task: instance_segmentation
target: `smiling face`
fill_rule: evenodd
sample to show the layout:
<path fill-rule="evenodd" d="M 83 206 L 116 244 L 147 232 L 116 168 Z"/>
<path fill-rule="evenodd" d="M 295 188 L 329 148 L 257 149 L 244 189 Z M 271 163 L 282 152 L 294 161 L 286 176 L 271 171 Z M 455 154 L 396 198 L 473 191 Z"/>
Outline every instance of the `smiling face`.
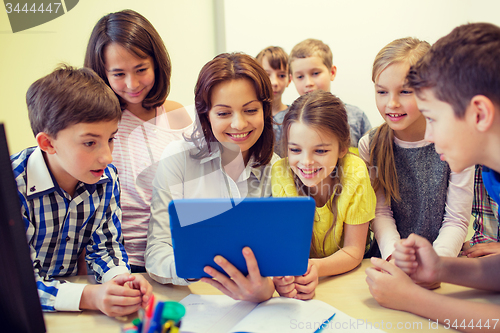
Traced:
<path fill-rule="evenodd" d="M 303 95 L 308 92 L 320 89 L 326 92 L 330 92 L 330 83 L 334 80 L 336 73 L 336 67 L 327 68 L 320 57 L 316 56 L 312 56 L 305 58 L 296 58 L 290 64 L 292 72 L 292 79 L 299 95 Z"/>
<path fill-rule="evenodd" d="M 264 114 L 262 102 L 258 100 L 254 87 L 250 80 L 246 79 L 237 79 L 220 83 L 213 88 L 211 94 L 211 108 L 208 115 L 212 131 L 216 139 L 227 148 L 233 151 L 237 149 L 241 151 L 245 161 L 248 162 L 249 158 L 249 150 L 259 139 L 264 129 Z"/>
<path fill-rule="evenodd" d="M 112 156 L 114 136 L 118 130 L 118 120 L 112 120 L 93 123 L 80 123 L 72 125 L 58 132 L 56 138 L 49 137 L 50 145 L 48 149 L 42 148 L 47 154 L 48 163 L 51 171 L 60 187 L 71 194 L 79 181 L 88 184 L 93 184 L 99 181 L 104 172 L 105 167 L 112 162 Z"/>
<path fill-rule="evenodd" d="M 375 81 L 376 104 L 379 111 L 385 121 L 394 132 L 395 136 L 404 141 L 418 141 L 424 139 L 425 127 L 425 119 L 419 111 L 413 90 L 404 85 L 406 75 L 409 69 L 409 64 L 405 63 L 393 63 L 383 70 Z"/>
<path fill-rule="evenodd" d="M 345 155 L 347 151 L 340 151 L 340 147 L 338 139 L 333 135 L 321 130 L 319 130 L 300 122 L 295 122 L 290 126 L 288 140 L 288 158 L 289 164 L 292 170 L 300 179 L 304 185 L 310 188 L 316 188 L 316 193 L 321 194 L 326 194 L 331 193 L 329 188 L 322 190 L 324 186 L 332 186 L 334 180 L 329 176 L 335 168 L 339 159 Z"/>
<path fill-rule="evenodd" d="M 459 172 L 470 166 L 481 163 L 477 156 L 482 152 L 477 148 L 483 146 L 477 140 L 477 134 L 474 130 L 474 127 L 468 124 L 474 123 L 474 115 L 466 111 L 465 119 L 460 119 L 455 116 L 452 106 L 445 102 L 438 100 L 430 89 L 423 89 L 417 98 L 418 106 L 426 120 L 427 124 L 425 135 L 426 140 L 435 144 L 436 151 L 440 156 L 441 160 L 446 161 L 449 165 L 452 171 Z"/>
<path fill-rule="evenodd" d="M 155 82 L 154 65 L 153 59 L 150 56 L 144 59 L 137 56 L 118 44 L 112 43 L 106 47 L 104 53 L 106 76 L 113 91 L 125 101 L 128 107 L 135 105 L 141 105 L 143 101 L 153 87 Z"/>

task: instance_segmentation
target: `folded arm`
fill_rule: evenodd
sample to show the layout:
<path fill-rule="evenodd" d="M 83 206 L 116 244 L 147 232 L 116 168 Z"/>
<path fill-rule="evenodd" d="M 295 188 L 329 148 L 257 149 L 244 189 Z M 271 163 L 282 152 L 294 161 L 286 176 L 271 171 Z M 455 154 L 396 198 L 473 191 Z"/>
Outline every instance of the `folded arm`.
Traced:
<path fill-rule="evenodd" d="M 163 284 L 170 283 L 178 285 L 186 285 L 189 283 L 185 279 L 179 278 L 176 273 L 168 209 L 169 204 L 173 198 L 183 198 L 182 186 L 170 186 L 173 184 L 182 184 L 183 170 L 182 166 L 168 158 L 163 158 L 160 162 L 157 171 L 156 176 L 153 182 L 153 191 L 151 205 L 151 214 L 148 227 L 147 244 L 145 255 L 145 266 L 148 273 L 155 281 Z"/>
<path fill-rule="evenodd" d="M 471 216 L 474 180 L 474 167 L 470 167 L 460 173 L 451 173 L 448 187 L 446 203 L 442 226 L 439 231 L 439 235 L 433 243 L 433 247 L 440 256 L 449 257 L 456 257 L 460 252 L 463 243 L 467 235 L 469 223 Z"/>
<path fill-rule="evenodd" d="M 500 329 L 500 324 L 497 319 L 500 311 L 500 306 L 496 305 L 472 302 L 449 297 L 424 289 L 413 283 L 409 277 L 400 269 L 392 264 L 377 258 L 372 258 L 373 267 L 367 268 L 366 272 L 367 276 L 366 280 L 368 284 L 370 292 L 380 305 L 390 308 L 410 312 L 436 321 L 449 328 L 457 321 L 459 326 L 465 320 L 466 325 L 465 332 L 471 332 L 478 331 L 477 327 L 472 328 L 467 325 L 472 321 L 476 326 L 480 319 L 483 324 L 488 320 L 492 328 L 496 325 L 495 330 Z M 454 258 L 443 258 L 463 261 L 467 260 Z"/>
<path fill-rule="evenodd" d="M 428 283 L 441 282 L 445 282 L 473 288 L 495 291 L 500 291 L 500 281 L 498 277 L 500 273 L 500 256 L 491 256 L 474 259 L 446 257 L 439 257 L 431 245 L 426 239 L 412 233 L 407 239 L 402 240 L 397 244 L 395 253 L 396 261 L 396 265 L 409 275 L 416 282 L 424 282 Z"/>
<path fill-rule="evenodd" d="M 377 242 L 383 259 L 387 259 L 394 251 L 394 244 L 400 239 L 400 235 L 397 229 L 395 220 L 390 206 L 385 203 L 386 199 L 383 189 L 379 188 L 376 192 L 376 200 L 375 217 L 371 223 L 371 228 L 374 233 L 374 236 Z M 369 149 L 369 135 L 365 135 L 359 142 L 359 152 L 360 156 L 369 167 L 370 154 Z M 375 177 L 375 174 L 370 173 L 370 177 Z"/>
<path fill-rule="evenodd" d="M 100 204 L 104 209 L 96 211 L 94 223 L 96 224 L 91 235 L 89 243 L 86 247 L 86 260 L 89 261 L 94 272 L 97 282 L 107 282 L 117 275 L 130 272 L 128 264 L 128 258 L 123 243 L 123 236 L 121 226 L 121 209 L 119 205 L 120 192 L 119 183 L 115 172 L 112 182 L 106 185 L 105 192 L 112 190 L 112 195 L 107 195 L 101 199 L 104 201 Z"/>

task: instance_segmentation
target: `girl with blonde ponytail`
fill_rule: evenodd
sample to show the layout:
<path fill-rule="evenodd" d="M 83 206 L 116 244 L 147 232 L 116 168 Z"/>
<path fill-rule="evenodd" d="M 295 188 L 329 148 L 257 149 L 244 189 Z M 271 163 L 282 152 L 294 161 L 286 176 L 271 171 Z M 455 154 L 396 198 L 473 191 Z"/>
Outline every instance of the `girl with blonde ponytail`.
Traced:
<path fill-rule="evenodd" d="M 393 252 L 395 242 L 414 233 L 421 235 L 430 241 L 439 255 L 457 257 L 467 234 L 471 211 L 473 179 L 473 167 L 459 174 L 452 173 L 447 163 L 440 160 L 440 156 L 436 153 L 433 144 L 425 140 L 426 120 L 417 107 L 414 91 L 406 85 L 405 78 L 410 68 L 429 50 L 430 46 L 427 42 L 409 37 L 395 40 L 384 47 L 377 55 L 373 64 L 372 79 L 375 85 L 377 107 L 385 122 L 365 135 L 359 142 L 360 155 L 370 167 L 372 184 L 377 196 L 376 216 L 370 225 L 375 237 L 368 256 L 379 256 L 390 261 Z"/>

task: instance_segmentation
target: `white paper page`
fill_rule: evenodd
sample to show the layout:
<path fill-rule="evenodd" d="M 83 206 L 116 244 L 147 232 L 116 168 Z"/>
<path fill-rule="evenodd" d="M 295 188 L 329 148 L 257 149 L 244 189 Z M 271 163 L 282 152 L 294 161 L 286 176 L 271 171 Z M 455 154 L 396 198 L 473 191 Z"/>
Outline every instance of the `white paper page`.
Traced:
<path fill-rule="evenodd" d="M 246 331 L 251 332 L 313 332 L 328 318 L 334 314 L 337 310 L 333 307 L 323 302 L 315 300 L 308 301 L 304 301 L 288 298 L 276 297 L 258 305 L 247 317 L 240 321 L 240 323 L 234 327 L 232 332 Z"/>
<path fill-rule="evenodd" d="M 357 319 L 337 310 L 335 317 L 327 324 L 321 332 L 324 333 L 332 332 L 355 333 L 365 333 L 385 332 L 375 327 L 385 327 L 383 325 L 381 326 L 379 322 L 368 322 L 362 319 Z M 393 329 L 397 328 L 394 325 Z"/>
<path fill-rule="evenodd" d="M 214 333 L 229 332 L 233 327 L 236 324 L 255 308 L 257 304 L 251 302 L 237 301 L 225 295 L 200 295 L 190 294 L 180 302 L 186 307 L 186 313 L 182 320 L 181 329 L 181 333 Z"/>
<path fill-rule="evenodd" d="M 329 318 L 335 313 L 336 314 L 332 321 L 325 325 L 322 332 L 381 332 L 380 330 L 374 329 L 359 320 L 349 316 L 326 303 L 318 300 L 303 301 L 294 299 L 280 297 L 271 299 L 258 305 L 254 310 L 237 324 L 231 332 L 257 332 L 261 333 L 272 332 L 288 332 L 292 333 L 299 332 L 315 332 Z"/>

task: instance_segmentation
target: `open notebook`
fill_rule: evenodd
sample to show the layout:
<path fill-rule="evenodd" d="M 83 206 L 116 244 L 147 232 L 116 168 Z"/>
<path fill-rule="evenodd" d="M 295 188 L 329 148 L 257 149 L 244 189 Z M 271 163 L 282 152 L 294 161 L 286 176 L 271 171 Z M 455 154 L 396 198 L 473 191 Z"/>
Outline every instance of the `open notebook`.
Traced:
<path fill-rule="evenodd" d="M 182 318 L 181 333 L 225 333 L 240 332 L 279 333 L 315 332 L 319 327 L 324 326 L 322 332 L 382 332 L 381 330 L 374 328 L 372 323 L 351 317 L 328 304 L 318 300 L 303 301 L 289 298 L 275 297 L 265 302 L 257 303 L 238 301 L 224 295 L 200 295 L 190 294 L 180 302 L 186 307 L 186 315 Z M 335 314 L 329 323 L 324 322 Z"/>

